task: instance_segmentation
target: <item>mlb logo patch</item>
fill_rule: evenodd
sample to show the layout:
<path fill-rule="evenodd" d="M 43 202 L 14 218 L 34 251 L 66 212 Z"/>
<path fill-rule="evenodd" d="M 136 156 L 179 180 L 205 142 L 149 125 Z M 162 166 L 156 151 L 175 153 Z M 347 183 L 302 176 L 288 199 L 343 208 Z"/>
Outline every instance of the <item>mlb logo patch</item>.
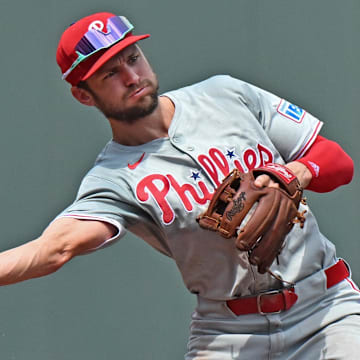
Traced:
<path fill-rule="evenodd" d="M 301 123 L 306 113 L 303 109 L 295 105 L 290 103 L 286 100 L 282 99 L 277 109 L 277 112 L 285 117 L 298 123 Z"/>

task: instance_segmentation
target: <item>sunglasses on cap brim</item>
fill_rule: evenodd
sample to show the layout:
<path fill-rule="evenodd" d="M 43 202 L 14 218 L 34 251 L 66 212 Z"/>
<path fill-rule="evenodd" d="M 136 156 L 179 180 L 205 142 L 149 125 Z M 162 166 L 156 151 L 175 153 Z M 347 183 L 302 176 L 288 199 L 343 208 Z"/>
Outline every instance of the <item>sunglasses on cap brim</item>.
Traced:
<path fill-rule="evenodd" d="M 66 79 L 67 76 L 82 62 L 99 51 L 110 47 L 122 40 L 129 33 L 135 28 L 124 16 L 115 16 L 107 19 L 107 31 L 106 33 L 101 30 L 94 28 L 89 29 L 84 35 L 75 47 L 75 51 L 78 57 L 73 63 L 68 70 L 63 73 L 62 79 Z"/>

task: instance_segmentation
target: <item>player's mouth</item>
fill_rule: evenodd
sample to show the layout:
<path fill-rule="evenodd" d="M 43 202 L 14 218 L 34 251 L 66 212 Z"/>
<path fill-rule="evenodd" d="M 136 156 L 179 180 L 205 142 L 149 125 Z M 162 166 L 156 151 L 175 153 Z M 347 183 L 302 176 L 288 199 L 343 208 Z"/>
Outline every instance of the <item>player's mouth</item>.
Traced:
<path fill-rule="evenodd" d="M 130 92 L 129 98 L 135 100 L 141 97 L 149 94 L 151 89 L 150 88 L 149 86 L 145 85 L 140 87 L 131 93 Z"/>

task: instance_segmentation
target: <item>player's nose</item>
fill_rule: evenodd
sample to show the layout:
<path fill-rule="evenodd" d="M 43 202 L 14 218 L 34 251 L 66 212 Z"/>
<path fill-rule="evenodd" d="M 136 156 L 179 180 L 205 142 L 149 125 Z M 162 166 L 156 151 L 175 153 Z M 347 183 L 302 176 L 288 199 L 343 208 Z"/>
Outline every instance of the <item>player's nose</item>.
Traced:
<path fill-rule="evenodd" d="M 124 83 L 127 87 L 129 87 L 133 85 L 138 85 L 140 81 L 140 77 L 135 70 L 131 67 L 128 67 L 128 66 L 124 68 L 122 72 L 122 79 Z"/>

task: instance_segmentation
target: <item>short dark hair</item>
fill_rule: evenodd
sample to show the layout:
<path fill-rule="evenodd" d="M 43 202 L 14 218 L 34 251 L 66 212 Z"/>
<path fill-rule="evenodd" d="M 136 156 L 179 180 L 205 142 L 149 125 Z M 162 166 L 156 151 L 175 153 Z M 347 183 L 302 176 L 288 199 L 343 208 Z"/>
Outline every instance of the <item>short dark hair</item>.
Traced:
<path fill-rule="evenodd" d="M 91 90 L 89 86 L 86 81 L 80 81 L 76 86 L 82 89 L 83 89 L 87 90 L 91 92 Z"/>
<path fill-rule="evenodd" d="M 76 86 L 79 88 L 83 89 L 89 92 L 92 96 L 96 98 L 97 96 L 94 92 L 90 87 L 88 83 L 86 82 L 88 81 L 80 81 Z"/>

